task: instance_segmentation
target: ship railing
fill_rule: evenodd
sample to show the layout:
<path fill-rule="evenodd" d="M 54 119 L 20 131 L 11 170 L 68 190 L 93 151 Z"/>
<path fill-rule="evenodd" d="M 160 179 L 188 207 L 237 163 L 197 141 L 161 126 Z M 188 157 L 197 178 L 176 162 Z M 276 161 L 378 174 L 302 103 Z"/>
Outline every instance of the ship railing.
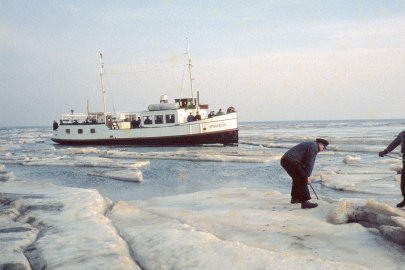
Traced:
<path fill-rule="evenodd" d="M 60 125 L 68 125 L 87 124 L 99 124 L 104 123 L 103 117 L 100 117 L 99 114 L 81 114 L 75 113 L 77 114 L 62 114 L 61 117 L 60 121 Z"/>

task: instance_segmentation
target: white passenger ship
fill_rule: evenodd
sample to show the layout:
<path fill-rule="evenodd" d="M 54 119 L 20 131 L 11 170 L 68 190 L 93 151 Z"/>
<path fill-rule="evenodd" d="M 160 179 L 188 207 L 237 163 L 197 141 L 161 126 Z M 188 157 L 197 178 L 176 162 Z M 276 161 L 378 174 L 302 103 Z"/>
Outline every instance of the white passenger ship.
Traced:
<path fill-rule="evenodd" d="M 68 145 L 140 145 L 149 146 L 156 145 L 160 146 L 217 144 L 230 145 L 238 143 L 238 115 L 234 108 L 230 106 L 225 112 L 219 111 L 214 114 L 207 104 L 200 104 L 199 95 L 195 98 L 193 94 L 191 75 L 191 58 L 188 62 L 192 97 L 175 99 L 173 103 L 169 103 L 168 97 L 164 94 L 160 98 L 160 103 L 149 105 L 147 110 L 135 112 L 124 112 L 112 114 L 106 111 L 105 92 L 103 85 L 103 65 L 102 54 L 100 53 L 101 72 L 100 73 L 104 105 L 104 112 L 80 114 L 71 111 L 71 114 L 63 114 L 59 122 L 54 121 L 52 140 L 57 143 Z"/>

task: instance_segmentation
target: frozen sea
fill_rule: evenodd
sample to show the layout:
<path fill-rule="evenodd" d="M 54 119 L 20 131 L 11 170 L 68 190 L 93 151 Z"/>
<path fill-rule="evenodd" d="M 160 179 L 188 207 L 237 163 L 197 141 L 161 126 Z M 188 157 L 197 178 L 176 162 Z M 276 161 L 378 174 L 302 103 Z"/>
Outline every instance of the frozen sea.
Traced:
<path fill-rule="evenodd" d="M 69 147 L 56 145 L 50 139 L 51 127 L 0 128 L 0 269 L 67 269 L 405 269 L 405 211 L 392 207 L 401 200 L 399 172 L 402 166 L 401 160 L 389 157 L 379 158 L 379 154 L 405 126 L 405 120 L 346 120 L 342 121 L 268 122 L 240 123 L 239 145 L 231 147 L 216 146 L 186 147 Z M 318 154 L 312 178 L 314 188 L 321 200 L 316 199 L 311 189 L 312 199 L 321 205 L 317 208 L 305 211 L 289 203 L 291 181 L 278 162 L 285 151 L 299 142 L 313 140 L 318 137 L 326 138 L 330 143 L 328 151 Z M 395 157 L 400 158 L 399 148 L 390 154 Z"/>

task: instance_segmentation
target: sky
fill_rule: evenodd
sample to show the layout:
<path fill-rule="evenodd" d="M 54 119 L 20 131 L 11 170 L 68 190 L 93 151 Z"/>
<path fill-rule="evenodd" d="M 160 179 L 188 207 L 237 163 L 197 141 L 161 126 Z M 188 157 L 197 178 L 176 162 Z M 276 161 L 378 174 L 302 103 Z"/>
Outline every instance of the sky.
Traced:
<path fill-rule="evenodd" d="M 104 69 L 104 84 L 107 90 L 107 111 L 144 111 L 149 104 L 158 103 L 160 95 L 167 94 L 170 99 L 190 96 L 190 85 L 185 67 L 185 54 L 189 43 L 192 62 L 193 89 L 199 93 L 201 103 L 208 103 L 212 110 L 225 109 L 231 105 L 239 111 L 239 121 L 268 121 L 378 119 L 405 118 L 405 0 L 282 1 L 276 0 L 260 1 L 52 1 L 0 0 L 0 127 L 49 125 L 63 113 L 86 111 L 88 101 L 90 111 L 103 111 L 101 88 L 99 51 L 103 53 Z"/>

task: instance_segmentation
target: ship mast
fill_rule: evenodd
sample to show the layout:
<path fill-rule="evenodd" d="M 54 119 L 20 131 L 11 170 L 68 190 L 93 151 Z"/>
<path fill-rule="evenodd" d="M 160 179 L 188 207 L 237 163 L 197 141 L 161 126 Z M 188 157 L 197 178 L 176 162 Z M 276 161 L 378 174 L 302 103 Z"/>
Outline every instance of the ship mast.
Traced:
<path fill-rule="evenodd" d="M 192 80 L 193 81 L 191 73 L 192 64 L 191 63 L 190 45 L 188 41 L 187 53 L 188 55 L 188 64 L 189 74 L 190 86 L 192 101 L 192 102 L 195 106 L 194 101 L 194 97 L 193 84 Z"/>
<path fill-rule="evenodd" d="M 104 115 L 104 119 L 105 123 L 107 122 L 106 119 L 107 114 L 106 105 L 106 92 L 104 87 L 103 72 L 104 65 L 103 61 L 103 57 L 101 52 L 99 52 L 100 58 L 100 72 L 101 88 L 103 97 Z"/>

